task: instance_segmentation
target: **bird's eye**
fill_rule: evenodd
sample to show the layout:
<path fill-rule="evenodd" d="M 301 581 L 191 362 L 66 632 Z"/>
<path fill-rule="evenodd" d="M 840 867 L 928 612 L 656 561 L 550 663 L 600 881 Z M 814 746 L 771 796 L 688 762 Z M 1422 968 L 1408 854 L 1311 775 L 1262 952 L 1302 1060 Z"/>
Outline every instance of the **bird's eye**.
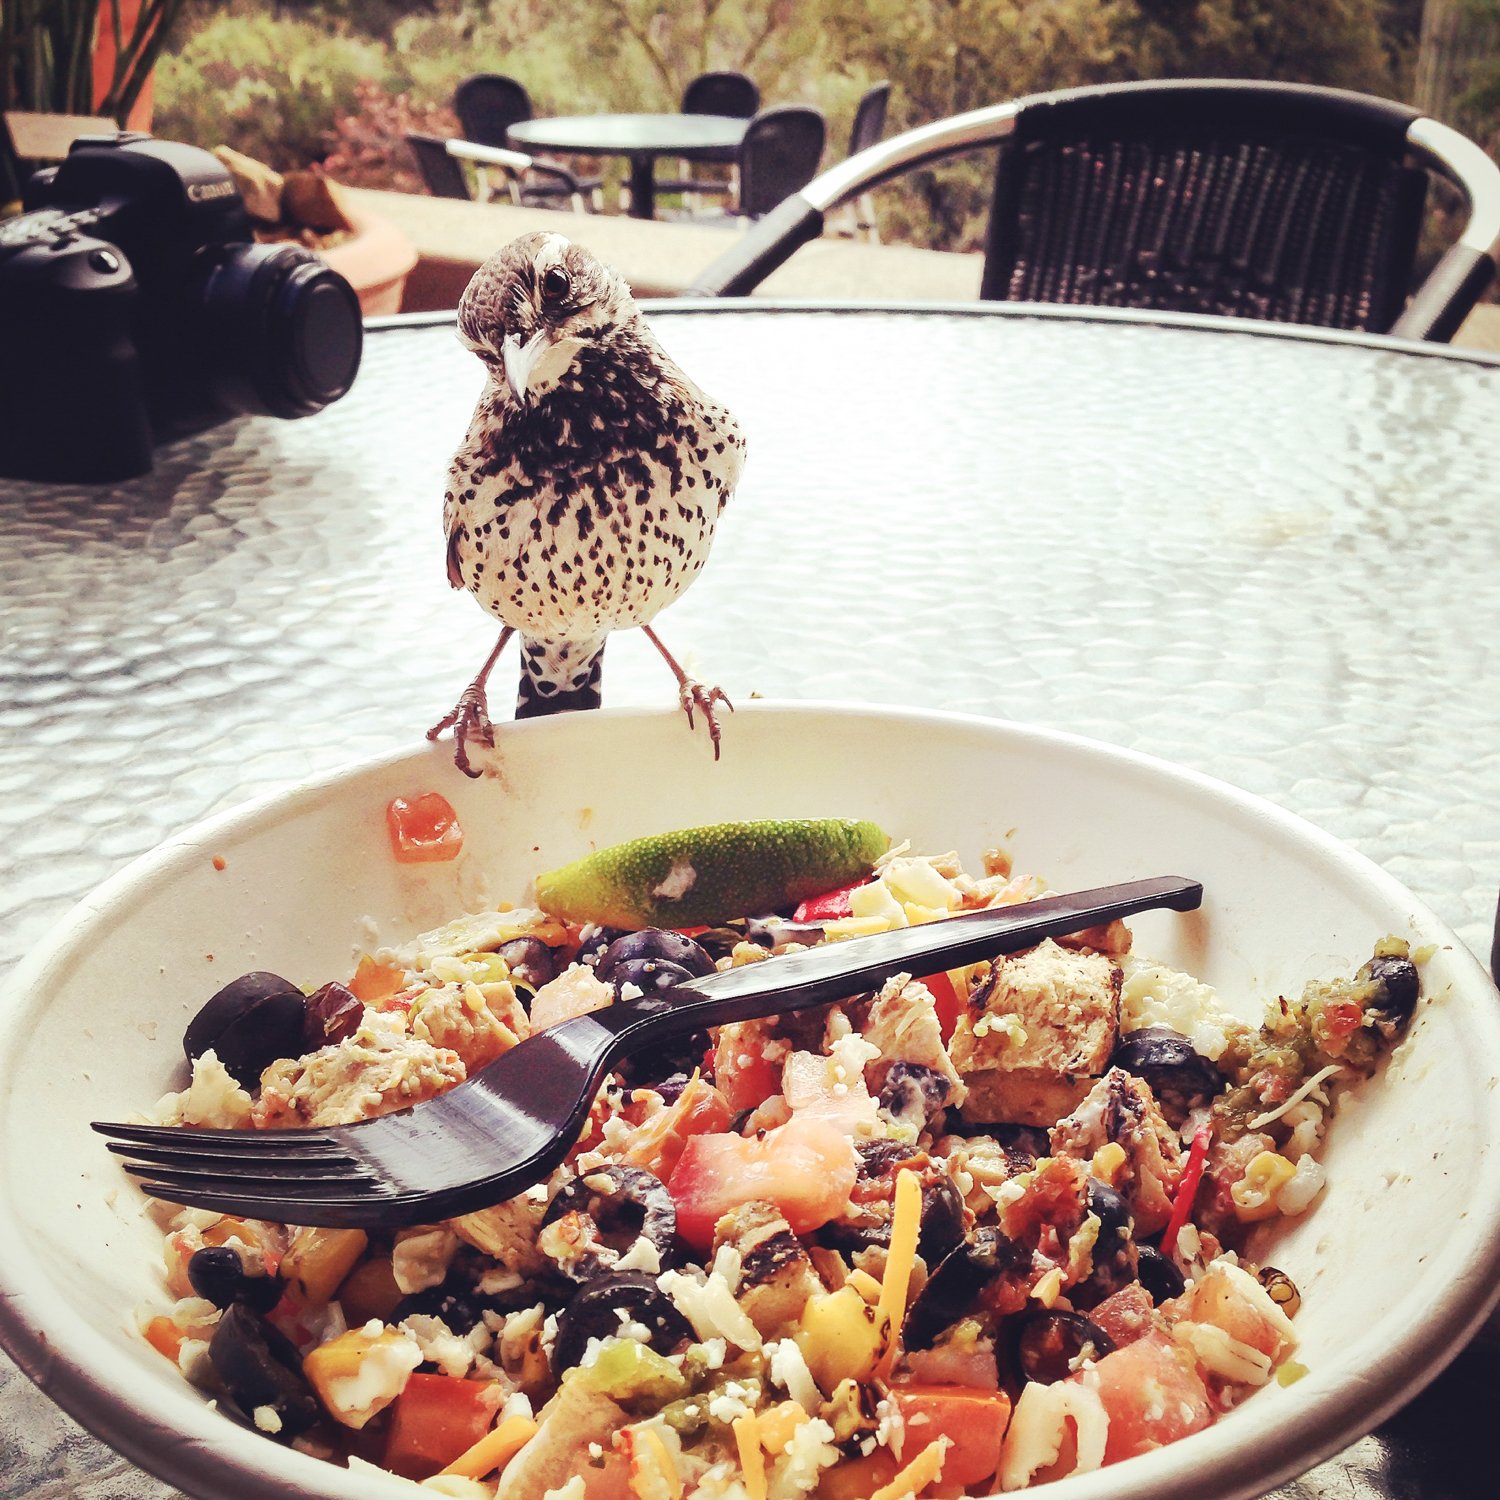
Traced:
<path fill-rule="evenodd" d="M 541 277 L 541 291 L 543 302 L 555 306 L 565 300 L 571 289 L 571 282 L 566 270 L 555 265 L 548 268 Z"/>

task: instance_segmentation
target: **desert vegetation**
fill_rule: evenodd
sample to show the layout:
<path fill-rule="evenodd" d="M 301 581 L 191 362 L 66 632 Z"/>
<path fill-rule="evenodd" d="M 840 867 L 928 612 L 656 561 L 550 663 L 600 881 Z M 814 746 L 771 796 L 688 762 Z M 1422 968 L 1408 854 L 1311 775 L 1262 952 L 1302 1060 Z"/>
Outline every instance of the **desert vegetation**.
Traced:
<path fill-rule="evenodd" d="M 870 82 L 887 77 L 893 84 L 889 131 L 1033 90 L 1133 77 L 1208 75 L 1315 82 L 1410 99 L 1416 83 L 1424 0 L 276 0 L 198 0 L 185 11 L 156 69 L 156 132 L 210 146 L 224 143 L 281 168 L 318 164 L 353 184 L 418 188 L 401 139 L 409 128 L 457 133 L 448 105 L 456 82 L 477 70 L 506 72 L 524 81 L 540 113 L 673 108 L 688 80 L 706 68 L 741 68 L 757 79 L 764 101 L 813 103 L 829 117 L 829 160 L 843 153 L 856 101 Z M 963 164 L 915 177 L 881 202 L 887 236 L 959 248 L 975 243 L 985 194 L 981 168 Z M 1500 71 L 1489 48 L 1472 43 L 1500 31 L 1500 0 L 1427 0 L 1427 11 L 1447 10 L 1468 30 L 1447 69 L 1446 105 L 1455 122 L 1492 137 L 1500 120 Z"/>

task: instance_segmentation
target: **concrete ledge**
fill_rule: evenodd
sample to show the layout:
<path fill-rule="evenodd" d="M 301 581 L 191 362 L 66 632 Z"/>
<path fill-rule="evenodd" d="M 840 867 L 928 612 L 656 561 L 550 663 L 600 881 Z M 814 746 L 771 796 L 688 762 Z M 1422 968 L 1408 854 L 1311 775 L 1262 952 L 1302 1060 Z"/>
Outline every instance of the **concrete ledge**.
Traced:
<path fill-rule="evenodd" d="M 742 232 L 733 227 L 639 220 L 621 216 L 573 213 L 361 189 L 345 189 L 353 204 L 394 224 L 416 247 L 419 259 L 407 281 L 402 311 L 453 308 L 476 267 L 511 239 L 531 231 L 558 232 L 587 247 L 622 274 L 637 296 L 669 297 L 682 294 L 696 276 L 721 254 L 730 236 Z M 977 296 L 981 269 L 980 256 L 826 238 L 803 247 L 792 261 L 765 280 L 757 294 L 790 298 L 860 298 L 922 300 L 972 300 Z"/>
<path fill-rule="evenodd" d="M 452 309 L 477 266 L 508 240 L 531 231 L 562 232 L 619 270 L 638 296 L 679 296 L 722 251 L 727 237 L 742 232 L 733 227 L 638 220 L 622 216 L 570 213 L 370 190 L 346 189 L 353 201 L 397 226 L 416 247 L 420 259 L 406 282 L 403 311 Z M 806 246 L 762 284 L 755 295 L 789 298 L 829 298 L 909 301 L 963 301 L 977 299 L 982 257 L 827 237 Z M 1456 346 L 1500 352 L 1500 304 L 1478 306 L 1453 338 Z"/>

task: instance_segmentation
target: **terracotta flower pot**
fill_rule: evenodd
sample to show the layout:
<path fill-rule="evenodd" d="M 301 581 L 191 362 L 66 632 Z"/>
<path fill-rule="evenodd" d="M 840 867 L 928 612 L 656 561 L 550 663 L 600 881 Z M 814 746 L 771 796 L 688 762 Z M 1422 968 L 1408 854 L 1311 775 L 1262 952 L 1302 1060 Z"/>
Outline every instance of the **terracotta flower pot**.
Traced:
<path fill-rule="evenodd" d="M 358 295 L 365 317 L 399 312 L 406 278 L 417 263 L 417 253 L 410 241 L 390 223 L 376 216 L 355 212 L 349 216 L 356 225 L 356 233 L 345 241 L 318 252 L 330 266 L 348 279 Z"/>
<path fill-rule="evenodd" d="M 100 105 L 108 93 L 113 76 L 116 59 L 114 35 L 114 14 L 118 6 L 122 36 L 128 44 L 138 22 L 142 0 L 100 0 L 93 58 L 94 105 Z M 126 124 L 129 129 L 150 132 L 153 114 L 154 76 L 148 76 L 129 114 Z"/>

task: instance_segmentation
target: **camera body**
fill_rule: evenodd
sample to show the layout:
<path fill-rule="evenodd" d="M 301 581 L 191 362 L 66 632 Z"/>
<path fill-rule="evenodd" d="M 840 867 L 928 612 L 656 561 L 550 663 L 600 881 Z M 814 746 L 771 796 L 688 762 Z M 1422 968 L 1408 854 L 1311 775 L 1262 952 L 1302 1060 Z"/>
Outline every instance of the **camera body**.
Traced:
<path fill-rule="evenodd" d="M 62 164 L 36 173 L 25 187 L 22 215 L 0 223 L 0 476 L 55 481 L 110 481 L 149 472 L 153 446 L 249 412 L 291 418 L 316 412 L 348 391 L 359 368 L 363 333 L 358 299 L 348 282 L 302 246 L 257 243 L 235 183 L 215 156 L 195 147 L 126 132 L 79 138 Z"/>

